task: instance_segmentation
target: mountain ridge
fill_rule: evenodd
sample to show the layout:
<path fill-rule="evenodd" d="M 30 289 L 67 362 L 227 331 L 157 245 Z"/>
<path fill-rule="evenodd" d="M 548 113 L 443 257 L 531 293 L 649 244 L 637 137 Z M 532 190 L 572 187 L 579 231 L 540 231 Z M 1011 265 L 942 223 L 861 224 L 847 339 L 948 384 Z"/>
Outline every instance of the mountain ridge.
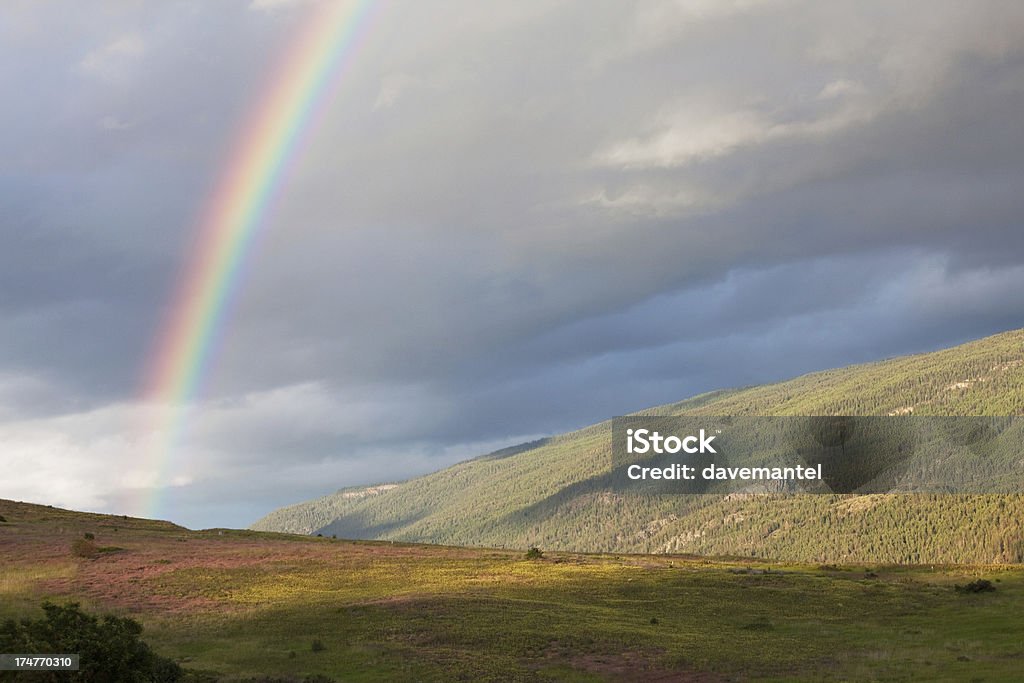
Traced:
<path fill-rule="evenodd" d="M 976 562 L 1018 562 L 1024 560 L 1024 504 L 1022 496 L 908 495 L 887 494 L 881 499 L 859 496 L 621 496 L 600 488 L 610 455 L 610 420 L 570 432 L 486 454 L 421 477 L 390 483 L 378 493 L 357 494 L 378 487 L 353 487 L 275 511 L 253 524 L 252 529 L 386 540 L 517 547 L 534 545 L 561 550 L 619 552 L 672 552 L 741 555 L 803 561 Z M 1024 415 L 1024 330 L 1014 330 L 946 349 L 811 373 L 777 383 L 708 392 L 684 400 L 638 411 L 639 415 Z"/>

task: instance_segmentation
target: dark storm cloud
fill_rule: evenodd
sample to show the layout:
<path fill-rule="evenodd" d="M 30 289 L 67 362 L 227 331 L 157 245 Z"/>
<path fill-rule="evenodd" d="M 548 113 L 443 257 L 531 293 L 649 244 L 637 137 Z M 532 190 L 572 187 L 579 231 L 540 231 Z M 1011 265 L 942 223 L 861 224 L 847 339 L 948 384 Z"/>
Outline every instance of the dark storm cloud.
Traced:
<path fill-rule="evenodd" d="M 243 524 L 265 508 L 348 485 L 416 474 L 501 445 L 719 387 L 777 380 L 805 371 L 943 346 L 1022 324 L 1024 153 L 1024 8 L 1005 3 L 836 3 L 729 1 L 468 3 L 440 1 L 378 6 L 318 124 L 300 149 L 251 259 L 210 376 L 170 473 L 169 515 L 189 508 L 193 524 Z M 105 488 L 75 493 L 74 481 L 111 462 L 129 462 L 153 435 L 137 432 L 140 371 L 191 240 L 198 213 L 228 160 L 240 126 L 314 0 L 262 0 L 250 3 L 39 4 L 3 9 L 0 80 L 10 104 L 0 111 L 0 306 L 5 332 L 0 349 L 0 437 L 14 454 L 67 469 L 66 502 L 109 508 L 155 484 L 144 461 Z M 244 471 L 249 488 L 229 500 L 230 481 Z M 43 496 L 27 480 L 3 495 Z"/>

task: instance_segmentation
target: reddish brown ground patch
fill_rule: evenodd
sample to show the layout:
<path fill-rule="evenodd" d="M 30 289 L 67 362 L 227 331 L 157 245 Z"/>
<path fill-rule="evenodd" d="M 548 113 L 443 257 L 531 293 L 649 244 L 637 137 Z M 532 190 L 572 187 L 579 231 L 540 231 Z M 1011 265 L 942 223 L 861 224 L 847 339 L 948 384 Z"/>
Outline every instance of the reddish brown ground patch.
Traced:
<path fill-rule="evenodd" d="M 35 589 L 40 595 L 78 597 L 109 608 L 149 613 L 236 609 L 226 598 L 226 593 L 234 588 L 228 575 L 231 570 L 286 572 L 315 564 L 342 569 L 375 563 L 422 557 L 438 559 L 480 559 L 479 552 L 463 548 L 430 547 L 376 542 L 356 542 L 232 531 L 191 531 L 170 523 L 117 516 L 70 512 L 60 509 L 0 500 L 0 512 L 8 521 L 0 524 L 0 569 L 33 571 L 41 567 L 68 568 L 67 576 L 35 581 Z M 213 592 L 204 594 L 174 574 L 189 571 L 225 572 L 224 582 Z M 72 543 L 87 533 L 94 535 L 96 547 L 109 549 L 93 558 L 76 557 L 71 551 Z M 492 555 L 506 555 L 499 550 Z"/>

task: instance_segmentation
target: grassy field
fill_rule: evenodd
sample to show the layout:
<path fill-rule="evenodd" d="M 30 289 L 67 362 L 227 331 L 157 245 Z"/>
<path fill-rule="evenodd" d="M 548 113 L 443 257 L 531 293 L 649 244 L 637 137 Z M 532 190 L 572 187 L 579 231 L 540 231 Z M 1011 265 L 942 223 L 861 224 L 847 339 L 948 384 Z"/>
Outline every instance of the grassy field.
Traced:
<path fill-rule="evenodd" d="M 163 522 L 80 513 L 0 500 L 0 617 L 37 616 L 42 599 L 80 601 L 87 609 L 131 616 L 145 625 L 145 637 L 159 653 L 177 660 L 199 680 L 243 680 L 260 675 L 299 676 L 322 674 L 339 681 L 466 680 L 524 681 L 915 680 L 1019 681 L 1024 666 L 1024 569 L 1007 566 L 947 567 L 818 566 L 689 557 L 545 553 L 541 560 L 527 560 L 524 552 L 339 540 L 237 530 L 191 531 Z M 966 595 L 953 589 L 979 577 L 993 581 L 995 592 Z M 77 557 L 70 547 L 87 532 L 95 535 L 96 557 Z"/>

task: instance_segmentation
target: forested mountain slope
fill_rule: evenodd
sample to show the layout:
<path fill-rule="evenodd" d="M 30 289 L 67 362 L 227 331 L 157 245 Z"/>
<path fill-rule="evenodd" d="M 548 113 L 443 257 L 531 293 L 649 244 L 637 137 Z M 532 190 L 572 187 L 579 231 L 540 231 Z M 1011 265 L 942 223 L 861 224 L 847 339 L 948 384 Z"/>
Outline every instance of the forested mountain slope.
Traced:
<path fill-rule="evenodd" d="M 811 495 L 647 496 L 610 493 L 602 478 L 610 468 L 610 421 L 591 427 L 473 459 L 432 474 L 396 484 L 338 491 L 322 498 L 277 510 L 254 524 L 253 529 L 450 544 L 544 548 L 587 551 L 700 553 L 817 561 L 914 562 L 1021 562 L 1024 558 L 1024 495 L 881 494 L 868 496 Z M 777 384 L 714 392 L 640 412 L 660 415 L 1024 415 L 1024 330 L 1016 330 L 945 350 L 810 374 Z"/>

